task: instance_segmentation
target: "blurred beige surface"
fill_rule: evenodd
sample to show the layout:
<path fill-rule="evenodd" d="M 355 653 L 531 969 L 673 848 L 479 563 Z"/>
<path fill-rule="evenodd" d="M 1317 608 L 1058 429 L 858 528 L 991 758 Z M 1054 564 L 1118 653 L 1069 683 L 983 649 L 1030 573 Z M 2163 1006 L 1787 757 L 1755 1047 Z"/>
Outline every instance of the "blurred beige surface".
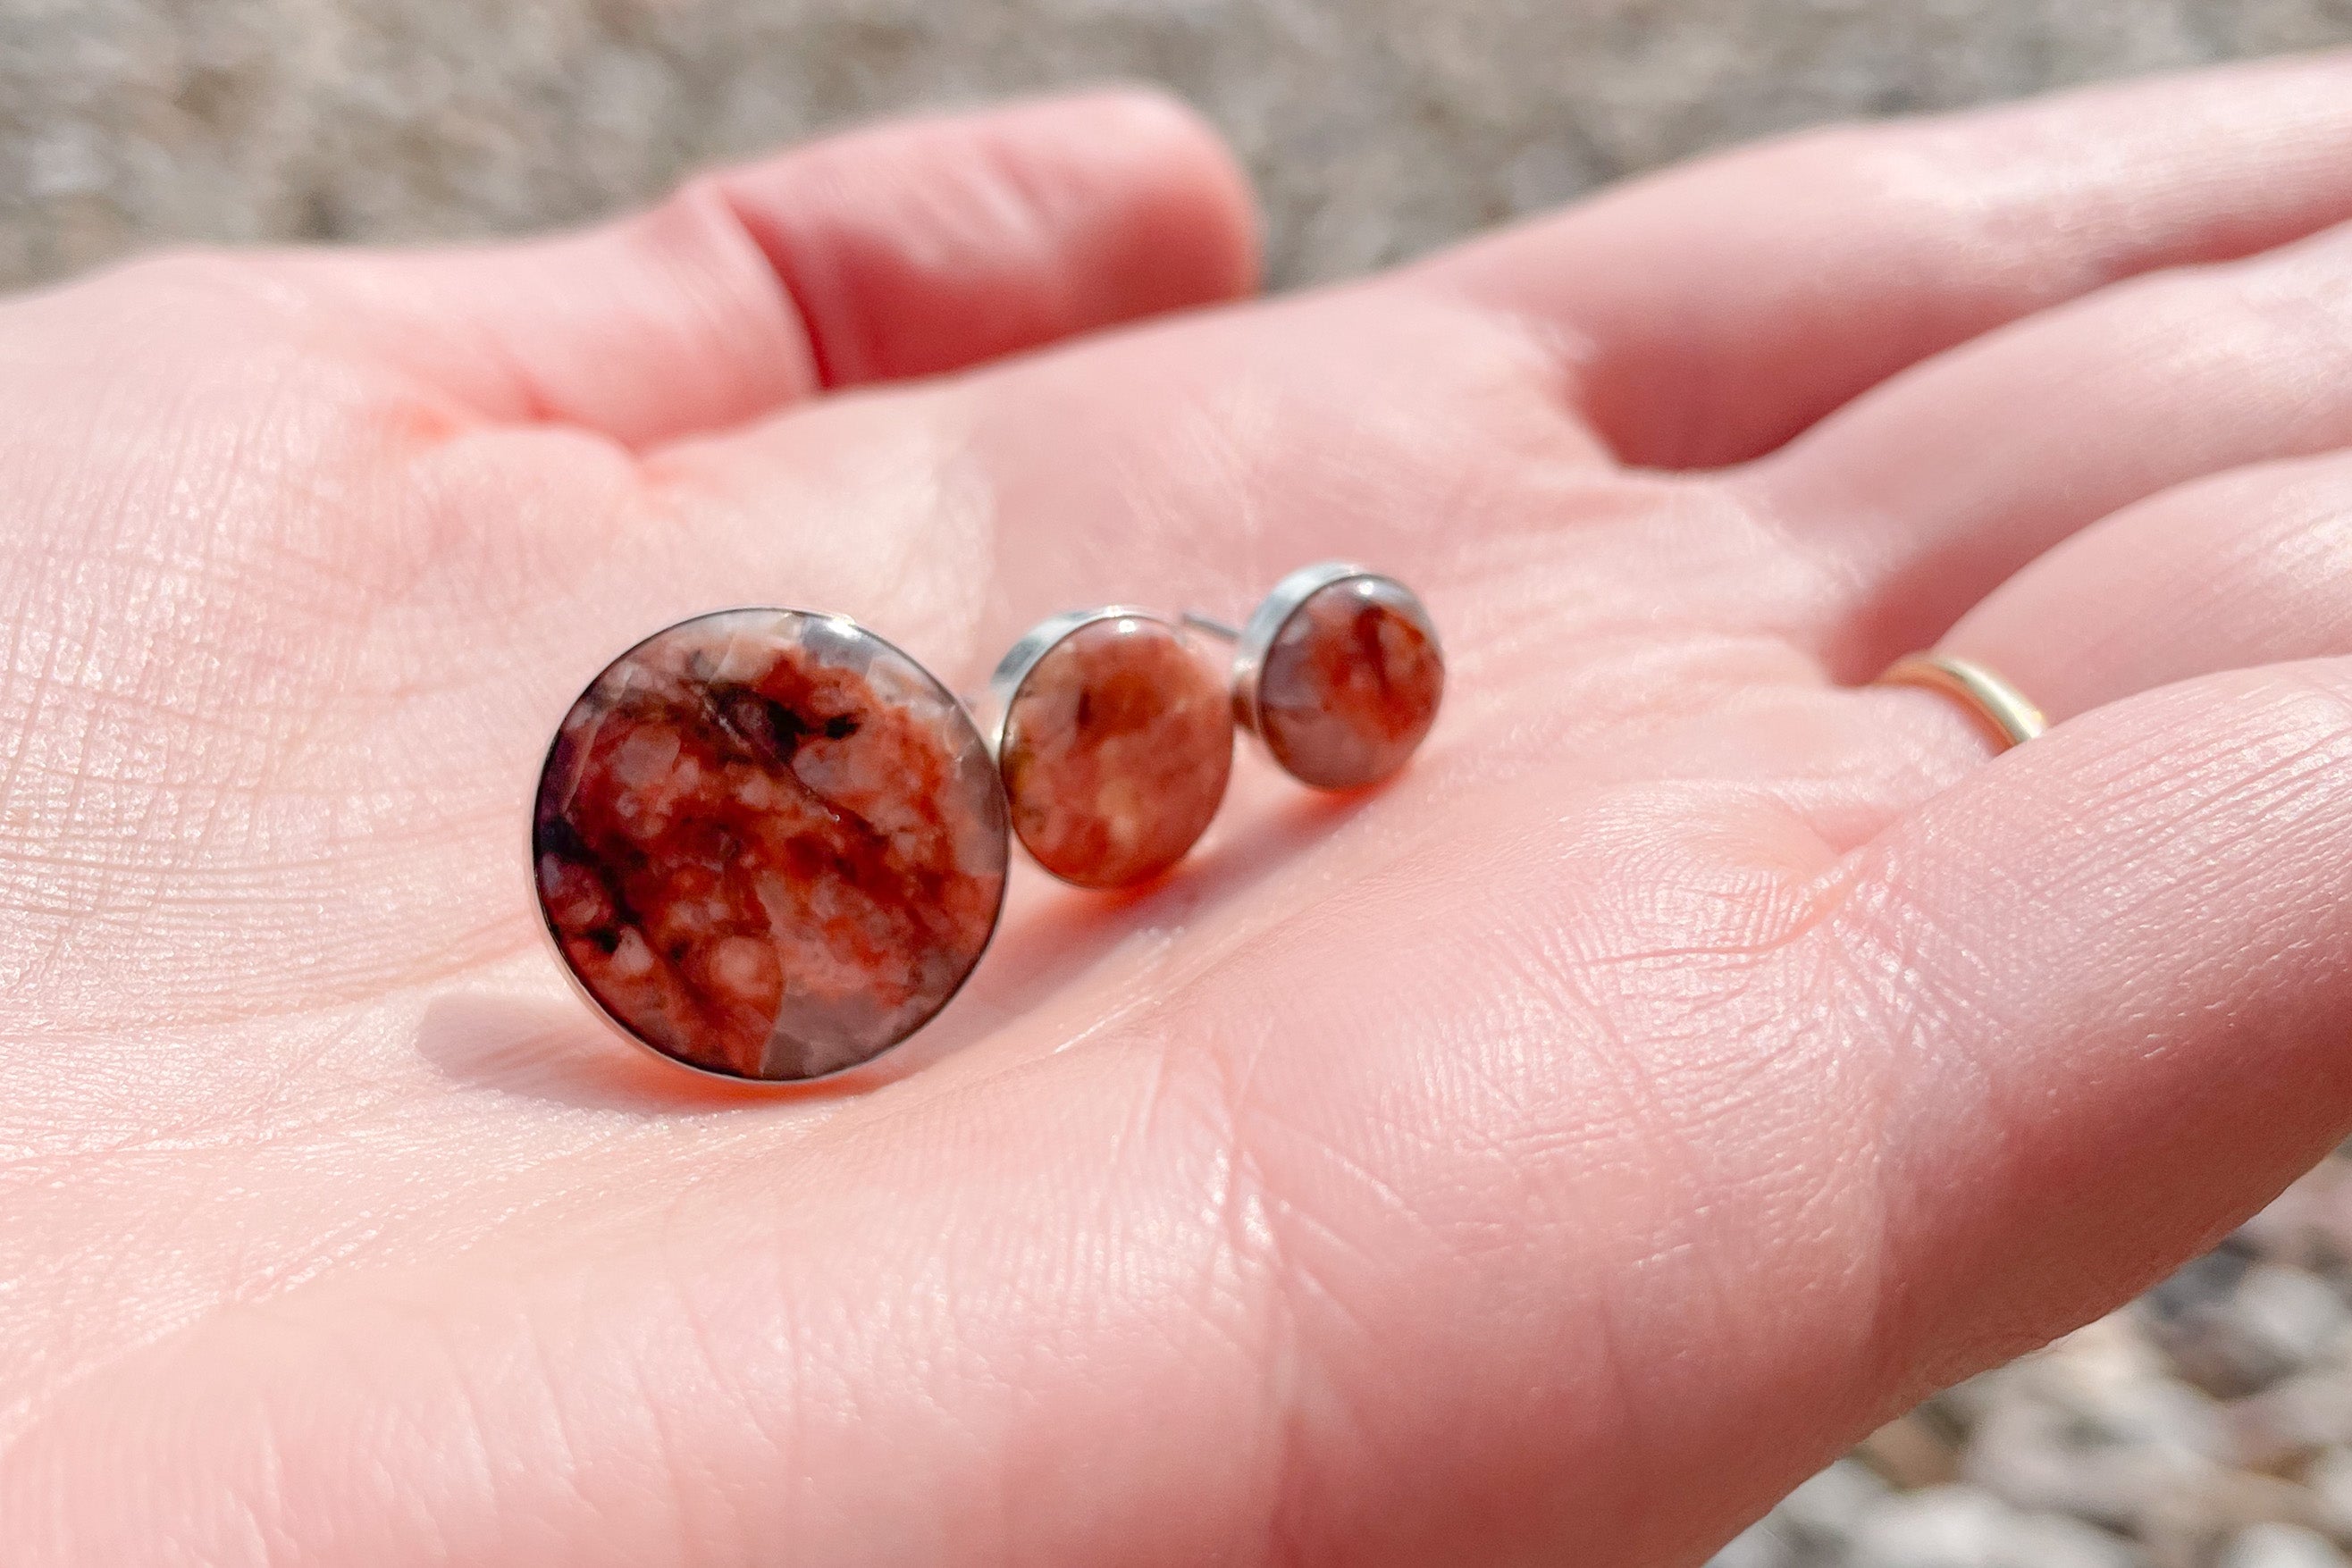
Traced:
<path fill-rule="evenodd" d="M 1832 118 L 1953 105 L 2219 57 L 2352 41 L 2352 0 L 0 0 L 0 284 L 49 277 L 161 239 L 394 238 L 505 232 L 577 219 L 657 192 L 687 167 L 744 154 L 849 118 L 1118 76 L 1161 80 L 1206 110 L 1240 145 L 1269 199 L 1275 277 L 1286 283 L 1355 272 L 1627 172 L 1756 133 Z"/>

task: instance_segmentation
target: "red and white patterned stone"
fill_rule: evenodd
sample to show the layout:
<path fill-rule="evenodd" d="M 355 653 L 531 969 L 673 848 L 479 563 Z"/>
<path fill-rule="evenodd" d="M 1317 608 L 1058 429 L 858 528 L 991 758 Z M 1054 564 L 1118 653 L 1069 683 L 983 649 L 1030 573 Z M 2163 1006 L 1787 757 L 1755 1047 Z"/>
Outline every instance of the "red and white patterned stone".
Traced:
<path fill-rule="evenodd" d="M 1392 580 L 1368 574 L 1341 579 L 1312 593 L 1286 620 L 1273 639 L 1259 668 L 1256 730 L 1280 765 L 1307 785 L 1335 791 L 1362 788 L 1390 777 L 1404 765 L 1434 723 L 1444 689 L 1444 662 L 1434 628 L 1416 597 Z"/>
<path fill-rule="evenodd" d="M 1225 683 L 1174 626 L 1144 616 L 1119 616 L 1084 623 L 1054 644 L 1028 672 L 1007 706 L 999 754 L 1014 831 L 1042 866 L 1065 881 L 1097 889 L 1132 884 L 1157 876 L 1182 857 L 1206 829 L 1225 792 L 1233 752 L 1233 721 Z"/>
<path fill-rule="evenodd" d="M 715 1073 L 776 1082 L 816 1077 L 860 1063 L 915 1031 L 949 1001 L 980 958 L 1000 915 L 1009 847 L 1004 804 L 983 742 L 961 706 L 920 665 L 850 622 L 788 610 L 739 610 L 701 617 L 659 632 L 612 664 L 574 704 L 557 734 L 540 782 L 533 831 L 535 877 L 542 913 L 564 960 L 594 1002 L 635 1039 L 677 1060 Z"/>

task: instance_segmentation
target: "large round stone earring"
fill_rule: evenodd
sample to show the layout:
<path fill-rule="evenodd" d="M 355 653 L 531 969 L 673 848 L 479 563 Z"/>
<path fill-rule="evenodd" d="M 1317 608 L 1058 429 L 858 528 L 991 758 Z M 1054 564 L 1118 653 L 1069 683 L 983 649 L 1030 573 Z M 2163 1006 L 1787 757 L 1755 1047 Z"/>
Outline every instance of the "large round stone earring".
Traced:
<path fill-rule="evenodd" d="M 1225 793 L 1234 747 L 1226 685 L 1179 623 L 1137 609 L 1115 606 L 1054 616 L 1021 637 L 1000 663 L 990 682 L 991 740 L 1007 799 L 1013 831 L 1041 866 L 1064 881 L 1091 888 L 1123 887 L 1151 880 L 1181 860 L 1206 829 Z"/>
<path fill-rule="evenodd" d="M 671 1061 L 712 1075 L 766 1082 L 813 1080 L 858 1065 L 913 1034 L 945 1006 L 975 967 L 999 921 L 1010 852 L 1006 808 L 985 743 L 963 706 L 927 671 L 893 645 L 847 619 L 790 609 L 740 609 L 699 616 L 658 632 L 613 661 L 572 704 L 549 749 L 539 781 L 530 835 L 532 881 L 546 931 L 566 971 L 586 998 L 625 1037 Z"/>
<path fill-rule="evenodd" d="M 1239 630 L 1192 612 L 1184 622 L 1234 643 L 1231 679 L 1233 713 L 1239 725 L 1257 735 L 1275 761 L 1301 783 L 1326 790 L 1351 790 L 1378 783 L 1400 770 L 1429 733 L 1444 692 L 1444 662 L 1436 629 L 1423 601 L 1400 581 L 1353 564 L 1325 562 L 1298 569 L 1281 580 Z"/>

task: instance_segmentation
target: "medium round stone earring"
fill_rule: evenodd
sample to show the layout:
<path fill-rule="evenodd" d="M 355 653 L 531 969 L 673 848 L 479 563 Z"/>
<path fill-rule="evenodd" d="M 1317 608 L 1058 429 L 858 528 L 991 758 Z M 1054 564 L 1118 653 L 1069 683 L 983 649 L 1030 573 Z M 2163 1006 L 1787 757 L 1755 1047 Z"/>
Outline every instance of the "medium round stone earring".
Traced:
<path fill-rule="evenodd" d="M 1007 799 L 1013 831 L 1043 868 L 1066 882 L 1097 889 L 1132 885 L 1156 877 L 1183 857 L 1206 829 L 1224 794 L 1232 761 L 1233 732 L 1225 685 L 1177 622 L 1132 608 L 1115 606 L 1054 616 L 1024 634 L 1002 659 L 990 682 L 991 741 Z"/>
<path fill-rule="evenodd" d="M 944 1007 L 975 967 L 999 921 L 1010 852 L 1006 808 L 985 743 L 964 707 L 928 672 L 891 644 L 847 619 L 788 609 L 741 609 L 699 616 L 655 633 L 610 664 L 574 702 L 553 739 L 539 781 L 530 837 L 533 883 L 547 935 L 579 991 L 625 1037 L 671 1061 L 715 1076 L 772 1082 L 815 1079 L 858 1065 L 913 1034 Z"/>
<path fill-rule="evenodd" d="M 1235 644 L 1230 683 L 1235 721 L 1258 736 L 1276 762 L 1300 782 L 1325 790 L 1354 790 L 1378 782 L 1399 771 L 1424 738 L 1437 716 L 1444 684 L 1444 656 L 1434 624 L 1417 595 L 1395 580 L 1349 563 L 1324 561 L 1284 576 L 1238 631 L 1195 613 L 1184 616 L 1186 623 Z"/>

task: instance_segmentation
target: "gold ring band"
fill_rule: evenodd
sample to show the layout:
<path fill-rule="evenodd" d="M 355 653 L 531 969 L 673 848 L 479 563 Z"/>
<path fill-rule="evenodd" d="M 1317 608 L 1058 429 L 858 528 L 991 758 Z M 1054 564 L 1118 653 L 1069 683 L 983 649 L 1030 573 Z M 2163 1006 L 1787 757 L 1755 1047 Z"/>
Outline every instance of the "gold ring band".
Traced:
<path fill-rule="evenodd" d="M 1938 692 L 1959 700 L 2004 750 L 2042 735 L 2048 727 L 2042 712 L 2005 679 L 1981 665 L 1964 659 L 1920 653 L 1902 658 L 1877 678 L 1881 685 L 1908 685 Z"/>

